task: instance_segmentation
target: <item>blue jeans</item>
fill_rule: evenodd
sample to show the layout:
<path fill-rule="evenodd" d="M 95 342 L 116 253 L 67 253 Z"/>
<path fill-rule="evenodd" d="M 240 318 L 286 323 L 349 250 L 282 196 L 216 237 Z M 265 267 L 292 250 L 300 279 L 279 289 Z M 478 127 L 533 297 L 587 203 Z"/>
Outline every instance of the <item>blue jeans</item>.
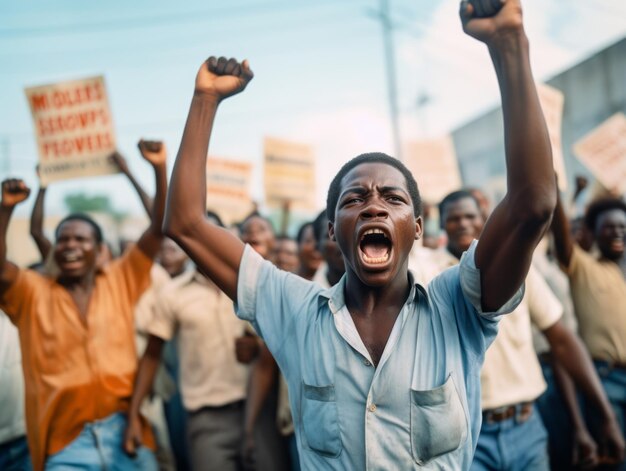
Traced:
<path fill-rule="evenodd" d="M 0 445 L 0 470 L 5 471 L 28 471 L 32 470 L 32 466 L 26 437 L 23 436 L 1 444 Z"/>
<path fill-rule="evenodd" d="M 45 466 L 46 471 L 62 471 L 74 469 L 89 471 L 111 471 L 136 470 L 157 471 L 158 467 L 156 460 L 152 451 L 144 447 L 139 448 L 135 457 L 131 457 L 125 453 L 122 447 L 123 438 L 126 425 L 126 416 L 121 413 L 116 413 L 102 420 L 87 423 L 77 438 L 60 451 L 48 457 Z"/>
<path fill-rule="evenodd" d="M 570 414 L 565 404 L 562 394 L 557 386 L 552 367 L 548 361 L 540 361 L 547 387 L 546 391 L 536 400 L 536 407 L 541 417 L 543 423 L 548 433 L 550 462 L 552 470 L 567 470 L 572 469 L 573 445 L 573 426 Z"/>
<path fill-rule="evenodd" d="M 480 433 L 474 458 L 470 469 L 473 471 L 494 470 L 519 471 L 525 470 L 532 471 L 550 471 L 547 449 L 547 434 L 537 410 L 533 410 L 529 418 L 525 421 L 521 421 L 514 417 L 495 423 L 487 423 L 483 422 Z"/>
<path fill-rule="evenodd" d="M 595 367 L 604 389 L 618 421 L 622 434 L 626 436 L 626 369 L 614 369 L 604 361 L 594 361 Z M 588 404 L 586 404 L 586 417 L 594 436 L 598 436 L 596 432 L 599 426 L 598 416 L 597 412 Z M 626 471 L 626 461 L 620 465 L 599 467 L 598 470 L 613 470 Z"/>

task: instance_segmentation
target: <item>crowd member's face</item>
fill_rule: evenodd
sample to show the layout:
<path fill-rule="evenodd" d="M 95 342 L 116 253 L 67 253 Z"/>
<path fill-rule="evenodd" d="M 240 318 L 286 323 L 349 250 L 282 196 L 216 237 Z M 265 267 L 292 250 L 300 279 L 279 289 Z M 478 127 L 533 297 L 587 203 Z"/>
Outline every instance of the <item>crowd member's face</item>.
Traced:
<path fill-rule="evenodd" d="M 619 260 L 624 254 L 626 239 L 626 213 L 618 208 L 601 213 L 597 219 L 595 237 L 597 246 L 603 256 L 611 260 Z"/>
<path fill-rule="evenodd" d="M 445 205 L 444 212 L 441 216 L 444 222 L 444 228 L 447 234 L 448 240 L 448 248 L 453 254 L 458 255 L 467 250 L 473 240 L 479 237 L 483 227 L 484 221 L 480 209 L 473 198 L 462 198 Z"/>
<path fill-rule="evenodd" d="M 299 265 L 298 250 L 298 246 L 296 241 L 292 239 L 280 239 L 275 242 L 274 258 L 274 262 L 278 268 L 294 273 L 298 271 Z"/>
<path fill-rule="evenodd" d="M 422 227 L 421 218 L 415 218 L 413 205 L 404 176 L 397 168 L 381 163 L 364 163 L 353 168 L 342 178 L 340 192 L 335 214 L 335 221 L 330 227 L 330 235 L 335 238 L 344 256 L 346 264 L 346 271 L 352 271 L 366 286 L 381 287 L 390 284 L 402 271 L 406 271 L 408 255 L 416 238 L 421 235 Z"/>
<path fill-rule="evenodd" d="M 322 231 L 321 240 L 318 242 L 319 250 L 330 271 L 337 274 L 343 274 L 345 271 L 345 267 L 343 255 L 337 243 L 329 238 L 328 230 Z"/>
<path fill-rule="evenodd" d="M 241 229 L 241 238 L 243 242 L 248 244 L 265 259 L 269 259 L 271 256 L 274 248 L 275 238 L 273 231 L 266 220 L 260 217 L 255 216 L 248 219 Z"/>
<path fill-rule="evenodd" d="M 59 229 L 54 249 L 54 259 L 60 271 L 60 275 L 64 278 L 79 279 L 95 271 L 97 259 L 100 251 L 100 244 L 97 243 L 93 227 L 89 223 L 79 220 L 70 220 L 63 223 Z"/>
<path fill-rule="evenodd" d="M 313 226 L 310 224 L 304 228 L 300 243 L 298 247 L 298 254 L 300 263 L 306 271 L 313 272 L 317 270 L 322 260 L 320 252 L 317 250 L 315 237 L 314 235 Z"/>
<path fill-rule="evenodd" d="M 167 272 L 172 277 L 176 276 L 183 271 L 187 262 L 188 258 L 184 251 L 172 240 L 167 238 L 163 240 L 157 259 L 160 264 Z"/>

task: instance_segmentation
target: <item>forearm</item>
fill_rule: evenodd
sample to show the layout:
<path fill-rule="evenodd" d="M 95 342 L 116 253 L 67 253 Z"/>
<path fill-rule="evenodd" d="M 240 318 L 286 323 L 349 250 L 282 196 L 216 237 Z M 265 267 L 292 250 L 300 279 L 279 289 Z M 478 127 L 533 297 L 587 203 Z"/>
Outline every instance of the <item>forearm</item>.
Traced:
<path fill-rule="evenodd" d="M 576 430 L 586 429 L 586 425 L 581 413 L 577 396 L 576 388 L 574 383 L 566 371 L 558 361 L 552 361 L 551 364 L 556 384 L 561 395 L 573 425 Z"/>
<path fill-rule="evenodd" d="M 554 207 L 556 191 L 550 141 L 543 113 L 540 104 L 530 66 L 528 40 L 523 30 L 502 35 L 490 45 L 489 50 L 497 76 L 501 94 L 505 136 L 505 146 L 507 173 L 507 198 L 512 207 L 523 216 L 529 210 L 532 218 L 541 217 L 548 221 Z"/>
<path fill-rule="evenodd" d="M 151 336 L 146 350 L 139 363 L 132 396 L 129 409 L 129 415 L 133 416 L 138 416 L 143 399 L 149 394 L 153 386 L 155 376 L 161 361 L 161 354 L 163 343 L 161 339 Z"/>
<path fill-rule="evenodd" d="M 191 103 L 190 109 L 182 140 L 171 177 L 165 219 L 165 229 L 168 234 L 174 236 L 185 233 L 199 221 L 205 217 L 206 199 L 206 162 L 210 137 L 219 101 L 211 96 L 195 93 Z"/>
<path fill-rule="evenodd" d="M 30 225 L 30 233 L 36 244 L 40 253 L 42 260 L 46 259 L 51 249 L 52 245 L 45 235 L 43 230 L 44 208 L 44 202 L 46 191 L 46 187 L 40 187 L 37 195 L 31 216 Z"/>
<path fill-rule="evenodd" d="M 245 434 L 249 435 L 253 433 L 259 416 L 273 385 L 275 382 L 278 368 L 267 347 L 262 346 L 258 360 L 253 365 L 250 372 L 248 387 L 248 392 L 245 409 L 244 430 Z"/>
<path fill-rule="evenodd" d="M 142 205 L 148 216 L 148 217 L 152 217 L 154 205 L 153 199 L 147 194 L 143 188 L 136 179 L 134 175 L 129 171 L 124 172 L 124 173 L 128 179 L 138 195 L 141 201 Z"/>
<path fill-rule="evenodd" d="M 7 246 L 6 242 L 9 223 L 13 212 L 14 206 L 8 207 L 0 205 L 0 274 L 4 271 L 5 266 L 7 262 Z"/>
<path fill-rule="evenodd" d="M 162 163 L 154 167 L 156 187 L 154 200 L 148 199 L 151 201 L 152 205 L 150 213 L 151 217 L 151 230 L 155 236 L 162 236 L 162 230 L 167 194 L 167 175 L 166 164 Z"/>
<path fill-rule="evenodd" d="M 578 337 L 571 332 L 569 335 L 565 336 L 555 344 L 551 344 L 553 354 L 555 361 L 560 363 L 567 372 L 578 388 L 585 396 L 597 409 L 604 419 L 614 419 L 614 415 L 603 388 L 597 375 L 590 357 L 582 343 Z"/>
<path fill-rule="evenodd" d="M 557 199 L 557 203 L 551 225 L 551 229 L 554 239 L 555 249 L 557 258 L 560 264 L 568 268 L 570 262 L 573 249 L 573 243 L 568 220 L 559 194 Z"/>

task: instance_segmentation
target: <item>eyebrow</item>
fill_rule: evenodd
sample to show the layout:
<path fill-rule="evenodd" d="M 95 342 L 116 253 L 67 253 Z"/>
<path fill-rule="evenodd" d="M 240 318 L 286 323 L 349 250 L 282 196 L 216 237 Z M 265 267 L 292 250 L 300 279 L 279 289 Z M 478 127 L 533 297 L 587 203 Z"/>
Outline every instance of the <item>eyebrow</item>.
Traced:
<path fill-rule="evenodd" d="M 348 188 L 341 192 L 339 199 L 341 199 L 345 194 L 352 193 L 359 195 L 363 195 L 368 194 L 370 190 L 364 187 L 360 186 L 357 186 Z M 384 194 L 386 193 L 399 192 L 403 193 L 408 196 L 409 194 L 408 190 L 401 187 L 395 186 L 384 186 L 380 188 L 380 192 Z"/>

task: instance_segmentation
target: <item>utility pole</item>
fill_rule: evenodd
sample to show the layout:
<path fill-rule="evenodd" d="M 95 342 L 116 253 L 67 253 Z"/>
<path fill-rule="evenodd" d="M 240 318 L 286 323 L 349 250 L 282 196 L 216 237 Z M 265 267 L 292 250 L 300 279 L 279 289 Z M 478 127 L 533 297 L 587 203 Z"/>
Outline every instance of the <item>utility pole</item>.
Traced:
<path fill-rule="evenodd" d="M 390 114 L 395 151 L 395 156 L 402 161 L 402 145 L 399 122 L 399 115 L 397 99 L 396 74 L 395 58 L 392 31 L 393 27 L 389 13 L 389 4 L 388 0 L 380 0 L 380 10 L 377 15 L 382 24 L 386 66 L 386 70 L 388 87 L 388 95 Z"/>

